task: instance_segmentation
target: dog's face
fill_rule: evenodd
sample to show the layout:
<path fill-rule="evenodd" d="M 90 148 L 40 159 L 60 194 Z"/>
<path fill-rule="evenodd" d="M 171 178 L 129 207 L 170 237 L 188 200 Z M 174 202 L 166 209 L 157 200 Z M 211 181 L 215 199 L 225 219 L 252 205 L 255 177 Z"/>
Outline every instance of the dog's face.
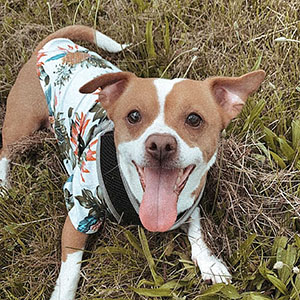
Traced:
<path fill-rule="evenodd" d="M 207 171 L 215 161 L 218 141 L 220 133 L 241 110 L 248 95 L 256 90 L 265 76 L 263 71 L 256 71 L 237 78 L 217 77 L 201 81 L 177 79 L 172 80 L 160 79 L 143 79 L 127 72 L 107 74 L 99 77 L 88 83 L 79 90 L 84 93 L 90 93 L 101 87 L 99 99 L 115 126 L 115 141 L 120 168 L 129 187 L 136 198 L 140 203 L 139 214 L 141 221 L 145 228 L 151 231 L 167 231 L 173 226 L 179 213 L 184 211 L 193 205 L 199 196 L 205 183 Z"/>

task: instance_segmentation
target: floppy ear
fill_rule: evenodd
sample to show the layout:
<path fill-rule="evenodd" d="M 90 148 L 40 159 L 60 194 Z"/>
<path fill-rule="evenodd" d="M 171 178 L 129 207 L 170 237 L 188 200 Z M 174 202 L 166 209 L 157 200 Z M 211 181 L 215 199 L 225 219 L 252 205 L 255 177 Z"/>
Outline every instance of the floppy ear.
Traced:
<path fill-rule="evenodd" d="M 213 95 L 216 101 L 223 109 L 224 115 L 225 126 L 227 126 L 231 119 L 237 116 L 241 111 L 246 101 L 248 96 L 257 90 L 265 77 L 265 72 L 262 70 L 258 70 L 246 74 L 240 77 L 217 77 L 208 79 L 210 84 Z"/>
<path fill-rule="evenodd" d="M 84 85 L 79 89 L 80 92 L 86 94 L 96 92 L 94 91 L 99 90 L 98 96 L 101 103 L 106 110 L 113 102 L 119 98 L 126 88 L 130 79 L 136 77 L 133 73 L 127 72 L 118 72 L 114 73 L 105 74 L 101 76 L 95 78 Z"/>

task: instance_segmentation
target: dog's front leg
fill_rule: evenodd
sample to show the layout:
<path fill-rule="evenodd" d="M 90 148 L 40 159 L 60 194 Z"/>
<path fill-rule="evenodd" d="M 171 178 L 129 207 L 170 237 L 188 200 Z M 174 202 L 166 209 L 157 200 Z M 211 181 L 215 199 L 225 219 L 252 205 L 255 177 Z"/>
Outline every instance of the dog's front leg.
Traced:
<path fill-rule="evenodd" d="M 80 275 L 80 270 L 83 253 L 88 235 L 80 232 L 75 229 L 70 220 L 68 216 L 63 229 L 62 238 L 62 260 L 60 272 L 56 284 L 54 291 L 51 296 L 50 300 L 74 300 L 77 288 Z"/>
<path fill-rule="evenodd" d="M 191 215 L 188 230 L 188 238 L 190 242 L 191 246 L 192 254 L 192 259 L 196 265 L 198 265 L 202 275 L 202 279 L 206 282 L 213 283 L 227 283 L 231 282 L 231 276 L 227 268 L 222 260 L 213 255 L 211 251 L 208 247 L 204 241 L 200 223 L 200 209 L 197 207 Z"/>

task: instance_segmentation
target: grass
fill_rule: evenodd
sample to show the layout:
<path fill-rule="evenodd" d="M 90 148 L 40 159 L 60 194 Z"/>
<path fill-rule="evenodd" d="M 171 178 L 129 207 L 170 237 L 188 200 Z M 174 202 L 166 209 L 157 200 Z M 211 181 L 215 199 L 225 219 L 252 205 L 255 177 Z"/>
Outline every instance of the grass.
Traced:
<path fill-rule="evenodd" d="M 190 260 L 190 250 L 187 236 L 181 231 L 158 234 L 148 233 L 137 227 L 123 227 L 108 221 L 101 233 L 93 237 L 86 253 L 77 299 L 241 299 L 245 300 L 276 299 L 299 299 L 300 276 L 296 269 L 300 267 L 300 184 L 300 126 L 299 105 L 300 91 L 299 74 L 300 36 L 299 5 L 297 0 L 235 1 L 158 0 L 68 1 L 12 1 L 0 0 L 0 66 L 0 99 L 3 119 L 6 98 L 18 72 L 39 41 L 53 31 L 70 24 L 82 24 L 93 26 L 121 42 L 133 44 L 128 51 L 117 55 L 101 54 L 121 68 L 143 77 L 184 77 L 199 79 L 217 75 L 237 76 L 262 67 L 268 74 L 260 91 L 250 98 L 243 112 L 224 132 L 217 163 L 210 173 L 210 179 L 202 205 L 203 225 L 207 240 L 215 252 L 223 257 L 233 273 L 233 285 L 217 285 L 210 287 L 201 282 L 201 275 Z M 66 213 L 61 187 L 66 177 L 57 154 L 55 141 L 49 133 L 41 132 L 14 147 L 14 161 L 11 174 L 13 188 L 3 192 L 0 201 L 0 299 L 48 299 L 58 273 L 60 254 L 59 246 L 60 234 Z M 275 40 L 283 36 L 282 42 Z"/>

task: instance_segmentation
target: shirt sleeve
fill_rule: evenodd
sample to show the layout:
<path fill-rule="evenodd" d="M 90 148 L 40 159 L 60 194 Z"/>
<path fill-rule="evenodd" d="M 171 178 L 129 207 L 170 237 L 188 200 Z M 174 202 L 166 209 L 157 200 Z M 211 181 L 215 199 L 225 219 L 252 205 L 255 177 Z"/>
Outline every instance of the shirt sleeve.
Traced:
<path fill-rule="evenodd" d="M 83 153 L 81 161 L 76 166 L 73 170 L 73 174 L 68 179 L 64 186 L 64 189 L 66 204 L 68 210 L 68 214 L 73 225 L 78 231 L 89 234 L 97 232 L 103 222 L 107 212 L 107 208 L 105 207 L 97 176 L 96 163 L 96 145 L 99 137 L 95 137 Z"/>

